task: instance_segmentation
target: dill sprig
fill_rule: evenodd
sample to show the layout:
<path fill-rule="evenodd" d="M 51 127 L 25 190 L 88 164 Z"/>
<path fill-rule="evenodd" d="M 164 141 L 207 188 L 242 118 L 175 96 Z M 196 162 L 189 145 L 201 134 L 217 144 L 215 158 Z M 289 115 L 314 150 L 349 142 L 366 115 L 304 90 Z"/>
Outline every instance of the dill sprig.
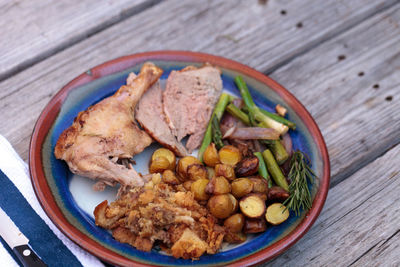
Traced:
<path fill-rule="evenodd" d="M 288 177 L 291 181 L 289 188 L 290 197 L 283 203 L 287 208 L 294 211 L 296 215 L 300 214 L 301 210 L 309 210 L 312 205 L 311 194 L 308 187 L 308 181 L 313 183 L 314 181 L 315 174 L 309 165 L 309 161 L 306 155 L 301 152 L 297 150 L 292 154 L 290 173 L 289 171 Z"/>

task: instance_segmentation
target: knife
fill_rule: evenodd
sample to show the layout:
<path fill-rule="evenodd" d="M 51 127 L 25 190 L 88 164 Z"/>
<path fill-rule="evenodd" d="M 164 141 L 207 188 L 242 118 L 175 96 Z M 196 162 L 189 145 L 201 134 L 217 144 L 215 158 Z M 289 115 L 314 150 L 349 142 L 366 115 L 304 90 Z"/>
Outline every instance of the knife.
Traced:
<path fill-rule="evenodd" d="M 14 253 L 22 263 L 24 267 L 42 267 L 47 266 L 36 254 L 30 247 L 28 244 L 29 240 L 18 228 L 6 213 L 0 207 L 0 223 L 1 221 L 0 230 L 0 235 L 6 242 L 13 251 Z"/>

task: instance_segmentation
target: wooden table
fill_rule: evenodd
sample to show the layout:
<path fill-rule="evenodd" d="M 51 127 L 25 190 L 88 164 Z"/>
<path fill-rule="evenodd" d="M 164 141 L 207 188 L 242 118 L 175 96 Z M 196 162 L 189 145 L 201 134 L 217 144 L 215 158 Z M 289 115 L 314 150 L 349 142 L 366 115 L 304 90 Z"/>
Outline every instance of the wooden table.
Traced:
<path fill-rule="evenodd" d="M 38 115 L 53 95 L 70 80 L 91 67 L 120 56 L 145 51 L 167 49 L 202 51 L 230 58 L 248 65 L 270 76 L 291 91 L 313 115 L 325 138 L 331 159 L 331 188 L 323 211 L 311 230 L 296 244 L 269 264 L 273 266 L 343 266 L 353 265 L 400 266 L 400 260 L 400 0 L 348 0 L 188 1 L 174 0 L 166 1 L 146 0 L 128 1 L 67 0 L 57 1 L 0 0 L 0 133 L 10 141 L 22 158 L 26 161 L 30 136 Z"/>

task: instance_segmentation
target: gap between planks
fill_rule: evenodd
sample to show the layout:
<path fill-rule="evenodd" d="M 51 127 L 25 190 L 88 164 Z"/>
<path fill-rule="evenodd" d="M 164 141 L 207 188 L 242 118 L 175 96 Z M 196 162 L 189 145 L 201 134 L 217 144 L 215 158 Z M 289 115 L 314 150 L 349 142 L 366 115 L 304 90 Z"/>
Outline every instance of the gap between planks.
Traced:
<path fill-rule="evenodd" d="M 58 53 L 63 51 L 63 50 L 80 42 L 104 30 L 133 16 L 148 9 L 161 2 L 163 0 L 149 0 L 134 6 L 128 8 L 124 10 L 118 15 L 110 18 L 93 27 L 86 30 L 62 42 L 58 45 L 47 50 L 42 51 L 33 57 L 22 62 L 5 71 L 0 73 L 0 82 L 11 77 L 28 68 Z"/>

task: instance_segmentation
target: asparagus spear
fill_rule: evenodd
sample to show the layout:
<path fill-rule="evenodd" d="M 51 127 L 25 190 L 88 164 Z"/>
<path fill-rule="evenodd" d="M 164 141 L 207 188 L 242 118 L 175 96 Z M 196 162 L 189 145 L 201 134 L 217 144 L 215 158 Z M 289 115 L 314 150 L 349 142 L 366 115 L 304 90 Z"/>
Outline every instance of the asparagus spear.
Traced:
<path fill-rule="evenodd" d="M 271 150 L 278 164 L 281 165 L 289 158 L 289 156 L 285 148 L 280 141 L 281 140 L 271 140 L 269 145 L 268 146 Z"/>
<path fill-rule="evenodd" d="M 289 192 L 289 186 L 285 178 L 274 157 L 269 149 L 266 149 L 262 154 L 267 166 L 268 172 L 270 173 L 276 184 L 284 189 Z"/>
<path fill-rule="evenodd" d="M 261 153 L 259 152 L 254 152 L 254 154 L 259 160 L 259 166 L 258 171 L 261 176 L 268 181 L 268 188 L 271 188 L 272 186 L 272 181 L 270 177 L 269 176 L 266 166 L 265 162 Z"/>
<path fill-rule="evenodd" d="M 212 131 L 212 139 L 218 150 L 221 149 L 224 145 L 222 141 L 222 133 L 221 133 L 218 120 L 216 116 L 213 116 L 212 119 L 212 127 L 211 125 Z"/>
<path fill-rule="evenodd" d="M 265 142 L 272 151 L 279 165 L 283 164 L 288 158 L 289 156 L 287 152 L 284 147 L 279 140 L 270 140 L 266 142 Z M 242 121 L 246 124 L 248 125 L 250 124 L 250 120 L 247 115 L 247 114 L 242 111 L 234 105 L 233 104 L 229 104 L 226 109 L 229 113 Z M 262 122 L 257 124 L 258 127 L 268 128 L 264 122 Z"/>
<path fill-rule="evenodd" d="M 285 125 L 272 119 L 263 113 L 260 108 L 256 106 L 249 92 L 246 84 L 241 76 L 237 76 L 235 79 L 235 82 L 240 92 L 244 102 L 248 110 L 249 114 L 249 119 L 251 124 L 255 125 L 257 121 L 264 123 L 267 128 L 272 128 L 278 131 L 282 135 L 287 132 L 289 128 Z"/>
<path fill-rule="evenodd" d="M 260 109 L 261 112 L 272 119 L 285 125 L 289 127 L 290 129 L 294 130 L 296 129 L 296 125 L 295 123 L 284 118 L 274 113 L 269 112 L 263 109 Z"/>
<path fill-rule="evenodd" d="M 246 114 L 233 104 L 231 102 L 226 108 L 227 111 L 233 116 L 237 118 L 247 125 L 250 125 L 250 121 L 247 114 Z"/>
<path fill-rule="evenodd" d="M 232 96 L 225 93 L 222 93 L 215 107 L 207 128 L 203 138 L 203 140 L 198 153 L 198 157 L 201 162 L 202 162 L 202 157 L 205 150 L 211 142 L 212 138 L 212 132 L 211 125 L 213 117 L 215 116 L 219 122 L 221 118 L 228 103 L 232 100 Z"/>

